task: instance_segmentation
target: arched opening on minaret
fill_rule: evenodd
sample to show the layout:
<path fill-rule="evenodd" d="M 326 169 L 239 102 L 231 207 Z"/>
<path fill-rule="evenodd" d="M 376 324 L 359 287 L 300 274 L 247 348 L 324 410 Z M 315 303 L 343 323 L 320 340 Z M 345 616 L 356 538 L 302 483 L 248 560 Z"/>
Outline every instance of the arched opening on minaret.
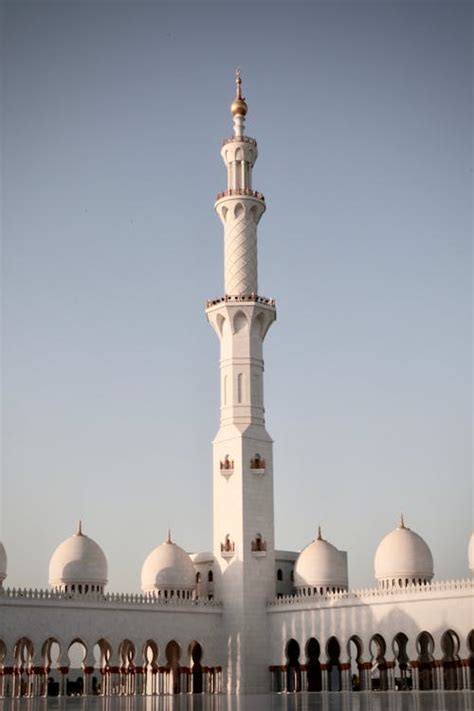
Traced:
<path fill-rule="evenodd" d="M 341 650 L 339 642 L 335 636 L 333 636 L 328 639 L 326 650 L 328 659 L 328 687 L 329 691 L 340 691 L 341 689 L 340 652 Z"/>
<path fill-rule="evenodd" d="M 298 643 L 295 639 L 290 639 L 286 646 L 287 668 L 287 690 L 290 692 L 297 691 L 301 691 L 301 672 L 299 660 L 300 652 L 300 647 Z"/>
<path fill-rule="evenodd" d="M 244 395 L 243 396 L 244 388 L 244 377 L 243 373 L 239 373 L 237 377 L 237 402 L 238 404 L 242 404 Z"/>
<path fill-rule="evenodd" d="M 306 654 L 307 660 L 306 664 L 307 674 L 307 691 L 322 691 L 322 677 L 320 659 L 319 661 L 321 649 L 317 638 L 310 638 L 307 643 L 306 648 Z"/>

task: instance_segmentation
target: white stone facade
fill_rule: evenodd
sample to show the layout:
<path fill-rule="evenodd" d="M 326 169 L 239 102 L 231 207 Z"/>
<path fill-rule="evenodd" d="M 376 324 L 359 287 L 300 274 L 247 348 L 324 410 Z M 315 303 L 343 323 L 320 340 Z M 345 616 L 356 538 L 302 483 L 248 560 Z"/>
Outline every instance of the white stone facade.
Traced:
<path fill-rule="evenodd" d="M 339 551 L 320 535 L 301 552 L 275 551 L 272 440 L 265 427 L 263 341 L 276 316 L 275 301 L 258 295 L 257 225 L 265 210 L 264 196 L 252 188 L 252 170 L 258 155 L 256 141 L 244 135 L 247 108 L 237 75 L 237 94 L 232 107 L 235 135 L 224 142 L 222 153 L 228 176 L 227 190 L 219 194 L 214 207 L 224 226 L 224 296 L 208 301 L 206 315 L 220 342 L 221 425 L 213 443 L 213 551 L 188 554 L 169 538 L 149 554 L 142 571 L 142 593 L 132 595 L 106 594 L 107 564 L 99 545 L 82 533 L 82 529 L 58 547 L 51 560 L 49 591 L 7 589 L 7 556 L 0 543 L 0 697 L 63 695 L 70 693 L 113 695 L 150 695 L 172 693 L 237 693 L 274 691 L 376 689 L 474 689 L 474 600 L 472 579 L 433 583 L 433 560 L 427 544 L 403 522 L 380 543 L 375 562 L 379 587 L 350 592 L 345 551 Z M 76 663 L 80 665 L 80 682 L 70 679 Z M 469 557 L 472 570 L 474 544 L 471 538 Z M 72 658 L 81 649 L 79 663 Z"/>

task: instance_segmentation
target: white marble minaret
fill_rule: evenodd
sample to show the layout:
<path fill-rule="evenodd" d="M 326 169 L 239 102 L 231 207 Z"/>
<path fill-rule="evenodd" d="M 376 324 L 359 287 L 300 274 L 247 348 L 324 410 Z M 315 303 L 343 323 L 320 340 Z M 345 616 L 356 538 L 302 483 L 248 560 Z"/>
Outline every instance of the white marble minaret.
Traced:
<path fill-rule="evenodd" d="M 274 301 L 258 296 L 257 247 L 257 225 L 265 209 L 264 196 L 252 188 L 252 170 L 257 157 L 257 142 L 243 133 L 247 105 L 241 94 L 240 72 L 236 71 L 237 94 L 231 106 L 235 135 L 225 140 L 221 152 L 227 171 L 228 189 L 217 196 L 215 207 L 224 227 L 225 296 L 208 302 L 207 317 L 220 339 L 220 369 L 221 387 L 220 428 L 213 444 L 214 554 L 220 568 L 215 581 L 215 595 L 224 602 L 224 622 L 226 629 L 227 691 L 244 693 L 269 691 L 266 601 L 275 595 L 275 572 L 272 441 L 265 428 L 264 418 L 262 345 L 267 332 L 276 317 Z"/>

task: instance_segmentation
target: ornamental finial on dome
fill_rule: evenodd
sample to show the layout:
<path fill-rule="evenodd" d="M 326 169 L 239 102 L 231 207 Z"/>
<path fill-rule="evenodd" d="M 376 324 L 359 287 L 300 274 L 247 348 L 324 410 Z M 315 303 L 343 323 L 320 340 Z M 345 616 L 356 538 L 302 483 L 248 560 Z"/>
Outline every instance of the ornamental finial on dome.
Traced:
<path fill-rule="evenodd" d="M 318 526 L 318 531 L 317 540 L 323 540 L 322 537 L 321 526 Z"/>
<path fill-rule="evenodd" d="M 76 534 L 78 536 L 83 536 L 82 527 L 82 520 L 79 520 L 78 527 Z"/>
<path fill-rule="evenodd" d="M 165 541 L 166 543 L 170 544 L 172 543 L 171 536 L 171 532 L 170 527 L 168 527 L 167 536 L 167 537 Z"/>
<path fill-rule="evenodd" d="M 400 516 L 399 526 L 397 526 L 401 529 L 405 529 L 406 528 L 404 520 L 404 516 L 402 512 L 400 515 Z"/>
<path fill-rule="evenodd" d="M 244 117 L 248 111 L 248 107 L 244 97 L 242 96 L 241 89 L 241 84 L 240 67 L 236 67 L 236 95 L 234 100 L 231 105 L 231 112 L 232 116 L 240 116 Z"/>

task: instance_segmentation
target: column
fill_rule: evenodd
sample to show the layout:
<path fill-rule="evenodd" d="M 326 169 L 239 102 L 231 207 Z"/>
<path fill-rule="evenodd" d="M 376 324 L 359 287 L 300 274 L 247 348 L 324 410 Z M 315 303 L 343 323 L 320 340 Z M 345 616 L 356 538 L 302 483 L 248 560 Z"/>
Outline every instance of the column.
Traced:
<path fill-rule="evenodd" d="M 418 661 L 412 661 L 410 663 L 412 671 L 412 686 L 413 690 L 418 690 L 419 688 L 419 671 L 418 667 L 419 665 Z"/>
<path fill-rule="evenodd" d="M 62 697 L 67 695 L 67 678 L 69 667 L 67 666 L 58 666 L 58 670 L 60 674 L 59 689 L 59 696 Z"/>
<path fill-rule="evenodd" d="M 84 682 L 83 695 L 87 696 L 91 695 L 92 691 L 92 675 L 94 671 L 94 666 L 84 666 Z"/>
<path fill-rule="evenodd" d="M 351 667 L 350 663 L 343 663 L 339 665 L 341 673 L 341 690 L 346 691 L 351 690 L 351 674 L 350 676 Z"/>
<path fill-rule="evenodd" d="M 326 664 L 321 664 L 320 667 L 321 667 L 322 687 L 322 691 L 328 691 L 329 686 L 328 671 L 328 665 Z"/>

